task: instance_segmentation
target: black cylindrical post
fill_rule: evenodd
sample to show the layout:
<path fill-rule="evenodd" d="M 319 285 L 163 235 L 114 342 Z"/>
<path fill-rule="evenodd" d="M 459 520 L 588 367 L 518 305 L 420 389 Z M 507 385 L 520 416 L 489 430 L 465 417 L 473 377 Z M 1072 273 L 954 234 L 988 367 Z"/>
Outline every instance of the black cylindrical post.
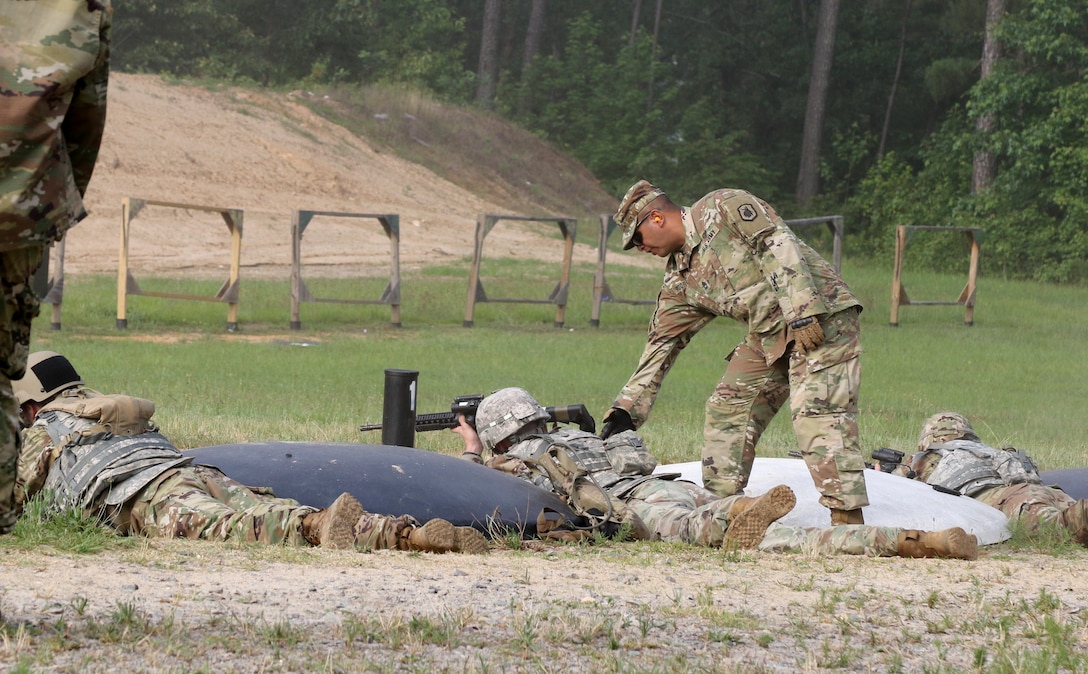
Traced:
<path fill-rule="evenodd" d="M 385 369 L 384 402 L 382 424 L 382 445 L 414 447 L 418 371 L 395 369 Z"/>

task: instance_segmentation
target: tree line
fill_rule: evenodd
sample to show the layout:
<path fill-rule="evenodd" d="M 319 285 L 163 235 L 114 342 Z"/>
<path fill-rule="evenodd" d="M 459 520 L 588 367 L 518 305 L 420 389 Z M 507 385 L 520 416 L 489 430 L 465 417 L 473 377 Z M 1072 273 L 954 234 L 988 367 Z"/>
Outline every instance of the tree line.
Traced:
<path fill-rule="evenodd" d="M 1013 278 L 1079 283 L 1088 281 L 1088 19 L 1081 0 L 486 0 L 115 0 L 114 64 L 120 70 L 224 79 L 267 86 L 396 84 L 417 88 L 443 100 L 490 110 L 536 133 L 583 162 L 609 191 L 618 195 L 639 176 L 651 179 L 683 204 L 719 186 L 743 187 L 767 199 L 791 218 L 836 213 L 845 215 L 852 254 L 889 256 L 897 224 L 983 227 L 983 270 Z M 963 269 L 964 253 L 940 238 L 919 239 L 911 248 L 934 268 Z"/>

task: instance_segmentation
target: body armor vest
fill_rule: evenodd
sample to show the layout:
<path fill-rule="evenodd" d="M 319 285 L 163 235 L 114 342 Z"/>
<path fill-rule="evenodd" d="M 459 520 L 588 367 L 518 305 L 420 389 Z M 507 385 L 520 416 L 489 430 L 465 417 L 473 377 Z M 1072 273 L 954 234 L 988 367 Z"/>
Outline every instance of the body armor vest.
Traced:
<path fill-rule="evenodd" d="M 620 488 L 625 492 L 644 481 L 640 478 L 635 484 L 628 484 L 632 478 L 649 477 L 656 465 L 656 461 L 644 447 L 640 439 L 634 431 L 627 431 L 615 435 L 604 441 L 592 433 L 574 429 L 561 429 L 551 433 L 531 437 L 519 443 L 511 450 L 510 455 L 519 458 L 537 459 L 554 446 L 563 447 L 578 465 L 582 467 L 597 484 L 606 489 Z"/>
<path fill-rule="evenodd" d="M 932 444 L 926 451 L 938 453 L 941 457 L 939 463 L 927 480 L 928 484 L 935 484 L 972 496 L 985 489 L 1027 482 L 1037 484 L 1041 483 L 1037 468 L 1032 460 L 1021 450 L 998 450 L 982 443 L 968 440 L 954 440 L 943 443 Z"/>
<path fill-rule="evenodd" d="M 154 407 L 148 402 L 126 396 L 65 396 L 42 409 L 35 424 L 44 426 L 55 446 L 62 448 L 47 477 L 44 488 L 52 491 L 54 509 L 79 508 L 86 509 L 102 505 L 120 506 L 155 479 L 169 469 L 190 463 L 193 458 L 183 456 L 169 440 L 154 430 L 149 420 Z"/>

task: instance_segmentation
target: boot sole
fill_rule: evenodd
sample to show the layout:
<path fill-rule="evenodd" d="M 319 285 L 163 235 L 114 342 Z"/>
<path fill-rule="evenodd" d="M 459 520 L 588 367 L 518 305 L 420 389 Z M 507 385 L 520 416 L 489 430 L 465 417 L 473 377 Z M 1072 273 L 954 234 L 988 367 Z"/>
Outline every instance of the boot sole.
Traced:
<path fill-rule="evenodd" d="M 971 561 L 977 560 L 978 554 L 977 537 L 967 533 L 961 528 L 957 527 L 949 530 L 947 539 L 949 552 L 949 556 L 956 559 L 961 559 Z"/>
<path fill-rule="evenodd" d="M 354 547 L 354 524 L 367 512 L 355 497 L 348 493 L 344 493 L 336 499 L 328 509 L 327 517 L 320 533 L 320 547 L 328 549 L 349 549 Z"/>
<path fill-rule="evenodd" d="M 487 554 L 490 550 L 490 545 L 486 538 L 482 533 L 471 527 L 465 526 L 455 528 L 455 544 L 454 551 L 469 554 Z"/>
<path fill-rule="evenodd" d="M 723 548 L 753 549 L 761 542 L 770 524 L 790 512 L 796 504 L 796 495 L 787 485 L 778 485 L 761 496 L 746 510 L 739 514 L 730 521 L 723 541 Z"/>
<path fill-rule="evenodd" d="M 456 546 L 456 531 L 452 524 L 442 519 L 431 519 L 413 533 L 413 537 L 418 537 L 424 544 L 410 543 L 410 549 L 423 551 L 440 553 L 453 551 Z"/>

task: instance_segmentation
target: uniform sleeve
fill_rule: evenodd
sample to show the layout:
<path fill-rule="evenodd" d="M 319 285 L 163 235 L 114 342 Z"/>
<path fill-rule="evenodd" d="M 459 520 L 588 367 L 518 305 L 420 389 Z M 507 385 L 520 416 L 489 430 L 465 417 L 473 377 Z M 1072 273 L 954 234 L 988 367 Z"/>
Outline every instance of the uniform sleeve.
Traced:
<path fill-rule="evenodd" d="M 59 454 L 45 428 L 40 426 L 33 426 L 23 431 L 22 444 L 17 466 L 17 476 L 15 488 L 15 498 L 17 506 L 21 508 L 43 488 L 50 469 Z"/>
<path fill-rule="evenodd" d="M 681 351 L 686 347 L 696 333 L 716 316 L 692 306 L 683 298 L 663 289 L 658 298 L 656 309 L 649 326 L 647 342 L 636 369 L 612 405 L 629 411 L 636 428 L 646 421 L 665 377 Z"/>
<path fill-rule="evenodd" d="M 63 134 L 71 160 L 75 182 L 81 196 L 85 193 L 91 177 L 99 151 L 106 121 L 107 93 L 109 70 L 109 54 L 112 25 L 112 11 L 108 8 L 100 13 L 101 20 L 98 38 L 99 44 L 98 52 L 93 69 L 76 83 L 70 107 L 62 128 Z"/>
<path fill-rule="evenodd" d="M 738 192 L 730 198 L 722 200 L 719 204 L 727 221 L 737 228 L 759 261 L 763 276 L 776 293 L 778 303 L 787 322 L 828 313 L 812 273 L 805 259 L 801 244 L 794 233 L 767 203 L 747 193 Z"/>

